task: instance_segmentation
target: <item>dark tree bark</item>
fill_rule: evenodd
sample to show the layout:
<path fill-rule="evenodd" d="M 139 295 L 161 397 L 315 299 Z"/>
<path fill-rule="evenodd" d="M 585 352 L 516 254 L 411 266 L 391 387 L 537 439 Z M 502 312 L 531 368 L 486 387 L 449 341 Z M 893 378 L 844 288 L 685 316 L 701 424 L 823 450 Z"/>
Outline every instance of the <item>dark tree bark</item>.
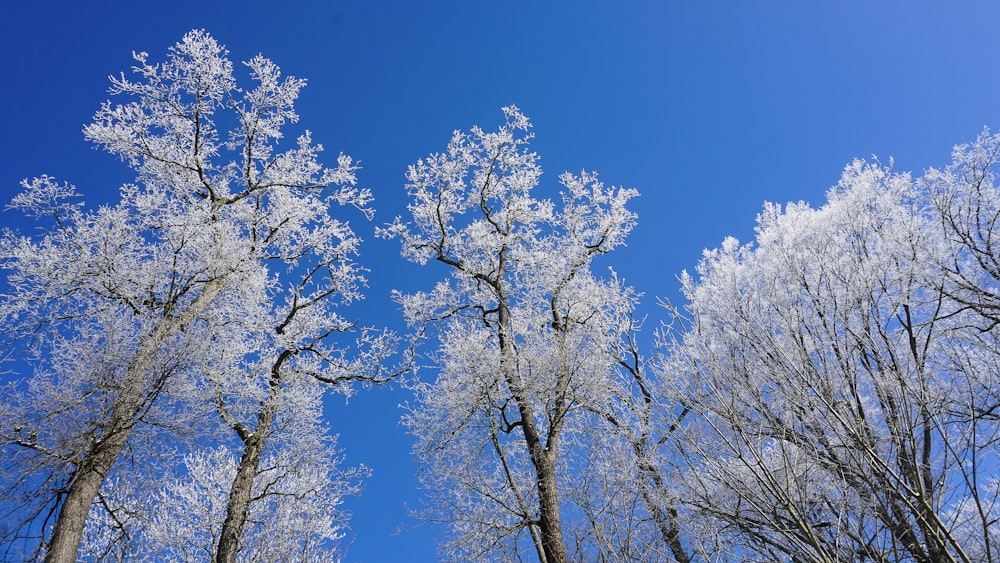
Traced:
<path fill-rule="evenodd" d="M 251 432 L 227 415 L 220 402 L 220 412 L 228 424 L 236 431 L 244 445 L 244 451 L 239 464 L 236 476 L 231 486 L 226 513 L 215 558 L 216 563 L 235 563 L 252 498 L 253 482 L 257 475 L 262 451 L 275 418 L 281 393 L 281 367 L 294 353 L 286 349 L 279 356 L 271 370 L 268 395 L 263 404 L 258 417 L 255 431 Z"/>

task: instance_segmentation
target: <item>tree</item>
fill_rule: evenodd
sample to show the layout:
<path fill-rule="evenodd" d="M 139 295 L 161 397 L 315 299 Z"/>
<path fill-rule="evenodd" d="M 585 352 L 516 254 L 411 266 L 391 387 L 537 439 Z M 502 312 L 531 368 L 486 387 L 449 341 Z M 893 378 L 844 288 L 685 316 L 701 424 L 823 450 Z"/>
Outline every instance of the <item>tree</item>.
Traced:
<path fill-rule="evenodd" d="M 1000 258 L 994 248 L 994 230 L 1000 209 L 1000 190 L 996 185 L 995 169 L 997 157 L 1000 152 L 1000 137 L 985 131 L 974 142 L 954 147 L 952 164 L 943 170 L 931 168 L 920 181 L 921 188 L 926 192 L 949 247 L 946 261 L 942 266 L 949 282 L 945 289 L 949 297 L 964 310 L 971 310 L 985 320 L 984 330 L 992 330 L 1000 321 L 1000 302 L 992 289 L 1000 279 Z"/>
<path fill-rule="evenodd" d="M 259 474 L 263 455 L 270 446 L 272 459 L 281 459 L 286 467 L 283 472 L 297 475 L 312 472 L 328 473 L 337 465 L 332 458 L 322 462 L 316 453 L 311 458 L 295 452 L 324 450 L 321 426 L 299 420 L 319 417 L 322 410 L 317 385 L 349 395 L 352 383 L 384 383 L 404 370 L 383 370 L 397 343 L 392 333 L 359 328 L 340 314 L 337 308 L 361 296 L 357 286 L 364 281 L 356 267 L 345 261 L 359 242 L 349 229 L 319 235 L 342 242 L 329 253 L 305 253 L 295 258 L 297 270 L 304 272 L 286 291 L 273 292 L 273 302 L 259 300 L 260 310 L 247 321 L 244 309 L 235 309 L 213 320 L 220 333 L 213 336 L 219 342 L 244 341 L 250 345 L 243 350 L 228 350 L 229 361 L 219 363 L 207 371 L 209 396 L 203 398 L 214 404 L 223 424 L 239 439 L 240 462 L 229 488 L 229 498 L 214 553 L 216 561 L 234 562 L 243 546 L 243 531 L 253 503 L 262 504 L 263 496 L 290 498 L 298 505 L 317 504 L 316 512 L 324 512 L 323 503 L 329 500 L 323 490 L 313 490 L 310 494 L 283 492 L 282 482 L 271 482 L 260 495 L 258 479 L 273 480 L 277 470 L 271 465 L 267 475 Z M 351 347 L 336 339 L 353 333 L 357 338 Z M 329 479 L 328 488 L 336 484 L 336 479 Z M 275 529 L 265 530 L 273 537 Z M 230 334 L 234 326 L 238 334 Z"/>
<path fill-rule="evenodd" d="M 637 194 L 633 189 L 607 188 L 591 173 L 561 175 L 561 204 L 532 196 L 541 172 L 536 154 L 527 150 L 530 122 L 515 106 L 503 108 L 506 121 L 495 133 L 473 128 L 468 134 L 456 130 L 445 153 L 433 154 L 411 166 L 407 174 L 412 224 L 398 218 L 381 233 L 401 240 L 405 257 L 422 265 L 432 260 L 448 268 L 450 276 L 431 291 L 398 296 L 410 324 L 438 326 L 438 349 L 432 357 L 437 374 L 434 381 L 413 383 L 416 401 L 405 420 L 415 438 L 424 482 L 440 504 L 431 509 L 432 516 L 451 520 L 455 541 L 446 547 L 446 555 L 458 559 L 481 558 L 490 553 L 516 554 L 526 532 L 541 562 L 567 562 L 560 497 L 561 482 L 575 478 L 571 450 L 562 448 L 565 437 L 579 432 L 585 406 L 602 404 L 614 372 L 611 344 L 629 322 L 636 295 L 616 278 L 601 280 L 591 273 L 592 260 L 623 243 L 636 218 L 625 206 Z"/>
<path fill-rule="evenodd" d="M 363 276 L 352 260 L 359 242 L 347 223 L 329 216 L 328 207 L 334 202 L 370 213 L 370 191 L 356 187 L 356 168 L 349 157 L 341 155 L 336 168 L 324 168 L 317 159 L 321 149 L 306 131 L 291 148 L 279 148 L 285 125 L 298 120 L 293 104 L 305 81 L 283 76 L 273 63 L 259 55 L 245 63 L 256 86 L 239 89 L 226 50 L 202 30 L 187 33 L 161 64 L 151 64 L 146 53 L 135 54 L 137 80 L 113 76 L 110 93 L 133 98 L 121 105 L 105 104 L 84 131 L 87 138 L 128 163 L 137 172 L 137 183 L 123 186 L 118 204 L 84 212 L 73 187 L 44 176 L 28 182 L 10 206 L 50 221 L 42 235 L 31 238 L 7 231 L 0 241 L 0 267 L 7 271 L 8 291 L 0 299 L 0 324 L 40 366 L 28 386 L 5 393 L 0 433 L 3 437 L 4 521 L 18 523 L 3 531 L 8 553 L 33 540 L 48 561 L 74 561 L 88 515 L 110 472 L 122 455 L 140 456 L 135 433 L 154 418 L 161 394 L 205 373 L 233 374 L 231 362 L 244 360 L 256 327 L 248 320 L 235 342 L 211 337 L 229 319 L 252 319 L 281 304 L 282 272 L 302 266 L 309 272 L 291 292 L 287 312 L 306 307 L 296 297 L 317 303 L 333 292 L 344 302 L 356 298 Z M 322 330 L 282 342 L 280 329 L 276 341 L 294 354 L 323 339 Z M 330 321 L 329 334 L 343 328 L 340 318 Z M 90 358 L 91 348 L 106 352 L 107 358 Z M 294 314 L 296 324 L 309 315 Z"/>
<path fill-rule="evenodd" d="M 691 468 L 678 483 L 684 503 L 701 519 L 715 522 L 718 535 L 703 538 L 696 550 L 712 559 L 796 561 L 993 561 L 996 557 L 998 491 L 993 473 L 999 428 L 988 413 L 1000 373 L 993 333 L 978 327 L 949 281 L 956 274 L 941 266 L 959 264 L 929 206 L 928 194 L 906 176 L 881 165 L 853 162 L 819 210 L 805 204 L 767 205 L 758 219 L 755 245 L 742 245 L 731 238 L 702 258 L 696 278 L 686 274 L 682 281 L 691 323 L 665 368 L 692 411 L 681 430 L 680 462 Z M 975 229 L 990 231 L 992 224 L 979 222 Z"/>
<path fill-rule="evenodd" d="M 933 218 L 941 227 L 941 238 L 948 247 L 941 265 L 945 279 L 943 289 L 962 324 L 956 338 L 962 345 L 952 347 L 942 358 L 942 367 L 961 375 L 956 379 L 964 399 L 956 408 L 956 416 L 965 423 L 959 444 L 975 444 L 966 451 L 959 449 L 964 463 L 957 468 L 956 479 L 968 493 L 952 506 L 949 514 L 954 520 L 954 531 L 973 560 L 992 561 L 1000 560 L 1000 481 L 995 477 L 1000 437 L 1000 357 L 997 287 L 1000 277 L 1000 260 L 995 249 L 997 219 L 1000 214 L 1000 188 L 996 184 L 997 156 L 1000 152 L 1000 136 L 984 130 L 974 142 L 955 146 L 951 164 L 943 170 L 930 168 L 919 182 L 921 194 L 928 198 Z"/>
<path fill-rule="evenodd" d="M 617 363 L 616 382 L 603 405 L 589 407 L 597 417 L 587 450 L 591 459 L 577 503 L 583 507 L 593 528 L 594 541 L 603 560 L 689 563 L 692 557 L 682 542 L 682 528 L 691 528 L 680 512 L 680 503 L 672 487 L 669 459 L 672 455 L 673 436 L 690 412 L 686 396 L 673 394 L 656 366 L 664 360 L 659 350 L 650 360 L 643 357 L 638 340 L 640 322 L 632 319 L 622 333 L 613 352 Z M 663 331 L 657 338 L 664 341 L 672 331 Z"/>

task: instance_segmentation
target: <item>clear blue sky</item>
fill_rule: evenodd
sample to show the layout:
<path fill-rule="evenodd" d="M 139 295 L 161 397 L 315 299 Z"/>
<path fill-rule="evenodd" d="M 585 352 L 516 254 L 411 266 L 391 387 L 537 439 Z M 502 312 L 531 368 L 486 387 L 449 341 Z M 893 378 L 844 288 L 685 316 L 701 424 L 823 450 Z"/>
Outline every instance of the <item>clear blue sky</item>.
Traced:
<path fill-rule="evenodd" d="M 289 74 L 309 79 L 298 106 L 302 125 L 334 156 L 339 150 L 363 161 L 360 180 L 375 191 L 378 225 L 405 211 L 404 172 L 408 163 L 445 147 L 452 130 L 479 124 L 488 130 L 501 122 L 500 106 L 515 103 L 531 118 L 548 186 L 563 171 L 597 170 L 606 183 L 639 188 L 639 224 L 626 247 L 606 262 L 646 295 L 643 312 L 657 323 L 656 296 L 676 298 L 676 275 L 729 233 L 749 241 L 755 216 L 764 201 L 805 200 L 817 204 L 853 157 L 894 157 L 898 171 L 945 165 L 953 144 L 972 140 L 983 126 L 1000 127 L 997 56 L 1000 2 L 842 1 L 672 2 L 663 0 L 599 1 L 337 1 L 231 2 L 53 1 L 9 2 L 0 18 L 3 87 L 0 91 L 0 199 L 9 200 L 22 178 L 46 173 L 76 184 L 92 204 L 113 199 L 129 171 L 113 158 L 88 146 L 80 130 L 106 98 L 107 76 L 130 68 L 132 51 L 148 51 L 155 61 L 190 28 L 206 28 L 240 61 L 262 52 Z M 375 470 L 363 496 L 350 502 L 354 540 L 347 550 L 349 561 L 434 561 L 433 528 L 415 528 L 404 507 L 420 502 L 408 440 L 397 422 L 405 393 L 391 389 L 370 391 L 331 406 L 329 415 L 350 463 L 363 463 Z M 426 288 L 443 270 L 422 271 L 398 258 L 398 243 L 374 240 L 371 225 L 356 225 L 367 240 L 360 259 L 372 269 L 368 301 L 356 311 L 364 323 L 400 327 L 400 314 L 389 300 L 389 290 Z M 16 218 L 4 212 L 0 225 L 12 225 Z"/>

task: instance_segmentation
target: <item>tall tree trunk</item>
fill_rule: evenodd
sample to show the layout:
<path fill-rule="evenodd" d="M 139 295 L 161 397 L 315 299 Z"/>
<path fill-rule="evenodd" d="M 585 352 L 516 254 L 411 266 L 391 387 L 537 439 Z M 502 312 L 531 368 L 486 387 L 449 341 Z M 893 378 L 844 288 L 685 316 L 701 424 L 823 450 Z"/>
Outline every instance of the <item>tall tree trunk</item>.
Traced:
<path fill-rule="evenodd" d="M 268 395 L 261 405 L 255 430 L 251 433 L 237 421 L 233 420 L 221 409 L 224 419 L 238 434 L 244 445 L 244 450 L 236 476 L 231 486 L 227 507 L 226 517 L 221 530 L 219 542 L 214 559 L 216 563 L 235 563 L 247 517 L 252 496 L 253 483 L 258 471 L 262 450 L 275 418 L 281 397 L 282 385 L 281 369 L 284 363 L 293 356 L 293 352 L 285 349 L 273 364 L 269 381 Z"/>
<path fill-rule="evenodd" d="M 142 338 L 131 360 L 107 425 L 77 464 L 56 521 L 45 555 L 45 563 L 72 563 L 76 560 L 90 508 L 108 474 L 128 440 L 137 422 L 137 416 L 152 398 L 148 393 L 147 384 L 150 369 L 157 353 L 169 338 L 199 316 L 225 288 L 225 277 L 219 277 L 206 283 L 202 291 L 185 310 L 176 315 L 163 318 L 152 331 Z"/>
<path fill-rule="evenodd" d="M 235 563 L 240 541 L 242 536 L 251 500 L 252 486 L 257 473 L 264 442 L 263 436 L 258 437 L 255 433 L 246 444 L 236 476 L 231 487 L 227 508 L 226 516 L 221 532 L 215 559 L 216 563 Z"/>
<path fill-rule="evenodd" d="M 534 413 L 530 400 L 524 390 L 515 368 L 516 361 L 513 344 L 514 340 L 511 324 L 509 303 L 502 282 L 496 281 L 493 286 L 498 299 L 498 337 L 501 355 L 501 370 L 517 407 L 521 418 L 521 427 L 530 458 L 535 469 L 539 503 L 539 528 L 542 552 L 538 555 L 541 563 L 567 563 L 568 559 L 562 535 L 559 500 L 556 475 L 554 443 L 551 451 L 542 440 L 534 419 Z"/>
<path fill-rule="evenodd" d="M 645 483 L 640 482 L 639 486 L 645 503 L 651 514 L 664 542 L 670 550 L 677 563 L 690 563 L 690 557 L 684 549 L 681 540 L 679 527 L 678 514 L 675 504 L 671 501 L 664 507 L 654 497 L 648 489 Z M 653 481 L 655 491 L 662 494 L 666 489 L 662 477 L 657 469 L 644 462 L 640 462 L 640 480 L 644 473 Z"/>
<path fill-rule="evenodd" d="M 568 563 L 568 558 L 561 528 L 560 505 L 558 493 L 555 464 L 555 456 L 547 450 L 540 450 L 537 462 L 534 453 L 532 456 L 535 466 L 538 483 L 539 509 L 540 515 L 539 524 L 540 532 L 546 563 Z"/>
<path fill-rule="evenodd" d="M 55 525 L 45 556 L 46 563 L 71 563 L 76 561 L 79 548 L 90 507 L 106 476 L 122 449 L 132 428 L 131 424 L 108 436 L 106 440 L 100 440 L 86 453 L 74 472 Z"/>
<path fill-rule="evenodd" d="M 529 402 L 519 388 L 514 388 L 512 393 L 518 405 L 522 430 L 531 461 L 535 470 L 539 505 L 539 529 L 543 553 L 539 554 L 541 563 L 567 563 L 568 557 L 565 547 L 561 528 L 560 505 L 557 482 L 556 461 L 556 449 L 557 441 L 553 443 L 553 435 L 549 435 L 549 448 L 543 441 L 534 420 L 533 411 Z"/>

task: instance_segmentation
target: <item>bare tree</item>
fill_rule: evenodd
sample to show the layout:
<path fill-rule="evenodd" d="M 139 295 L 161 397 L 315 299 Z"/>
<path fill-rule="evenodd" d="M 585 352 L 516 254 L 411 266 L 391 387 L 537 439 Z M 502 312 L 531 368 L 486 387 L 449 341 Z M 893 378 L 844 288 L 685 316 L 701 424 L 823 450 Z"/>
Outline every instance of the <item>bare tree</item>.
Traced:
<path fill-rule="evenodd" d="M 445 548 L 447 557 L 478 558 L 505 552 L 514 557 L 526 533 L 540 561 L 554 563 L 567 561 L 560 496 L 560 481 L 570 478 L 569 453 L 562 448 L 564 436 L 573 435 L 583 405 L 602 402 L 614 371 L 608 345 L 626 321 L 634 302 L 634 293 L 617 279 L 599 280 L 589 271 L 594 257 L 620 246 L 636 219 L 624 205 L 637 194 L 633 189 L 606 189 L 593 174 L 561 175 L 562 201 L 558 204 L 532 195 L 541 173 L 535 153 L 527 151 L 529 121 L 512 105 L 503 109 L 507 119 L 497 132 L 456 132 L 444 153 L 433 154 L 410 167 L 408 174 L 412 224 L 398 219 L 382 233 L 402 240 L 404 256 L 421 264 L 434 260 L 449 269 L 451 275 L 431 292 L 400 296 L 408 321 L 418 326 L 431 323 L 439 327 L 439 347 L 433 358 L 438 372 L 435 381 L 414 383 L 417 399 L 406 420 L 417 441 L 416 452 L 424 464 L 423 477 L 430 491 L 439 493 L 430 515 L 450 521 L 455 541 Z"/>
<path fill-rule="evenodd" d="M 704 256 L 696 277 L 686 275 L 683 282 L 692 323 L 667 365 L 690 402 L 692 415 L 681 428 L 681 459 L 690 469 L 680 481 L 684 502 L 703 518 L 717 522 L 718 535 L 704 538 L 698 551 L 720 559 L 763 559 L 779 561 L 994 561 L 998 491 L 988 466 L 997 454 L 997 425 L 980 414 L 989 395 L 982 389 L 998 384 L 996 350 L 978 329 L 969 330 L 968 316 L 944 289 L 948 275 L 940 265 L 954 262 L 921 193 L 907 175 L 895 174 L 882 165 L 856 162 L 848 166 L 825 206 L 816 210 L 804 204 L 768 205 L 758 219 L 756 246 L 742 246 L 732 238 Z"/>
<path fill-rule="evenodd" d="M 1000 188 L 996 184 L 997 157 L 1000 152 L 1000 136 L 985 130 L 974 141 L 954 147 L 951 164 L 943 170 L 931 168 L 918 183 L 921 195 L 928 198 L 933 218 L 940 226 L 947 249 L 941 264 L 945 279 L 943 291 L 956 310 L 954 317 L 960 329 L 954 335 L 959 344 L 942 353 L 941 366 L 962 376 L 955 379 L 962 400 L 954 406 L 955 416 L 966 424 L 953 443 L 976 446 L 955 450 L 964 463 L 958 467 L 956 478 L 969 493 L 952 510 L 957 536 L 961 538 L 973 560 L 1000 561 L 1000 529 L 998 525 L 1000 488 L 992 461 L 996 459 L 1000 434 L 1000 353 L 1000 300 L 996 297 L 1000 279 L 1000 259 L 996 247 L 1000 214 Z"/>
<path fill-rule="evenodd" d="M 321 149 L 305 132 L 291 149 L 278 150 L 284 125 L 298 120 L 293 105 L 304 80 L 282 77 L 276 66 L 260 55 L 245 63 L 256 85 L 249 89 L 238 88 L 226 51 L 203 31 L 193 31 L 174 47 L 164 63 L 152 64 L 145 53 L 136 54 L 135 79 L 112 77 L 111 94 L 132 98 L 120 105 L 105 104 L 85 131 L 87 138 L 126 161 L 137 173 L 137 183 L 123 186 L 119 203 L 90 212 L 83 211 L 73 188 L 46 177 L 27 182 L 10 206 L 49 220 L 45 233 L 33 239 L 6 232 L 0 242 L 0 267 L 6 270 L 10 291 L 0 299 L 0 322 L 43 366 L 24 392 L 5 393 L 3 411 L 13 414 L 0 423 L 4 456 L 4 520 L 21 522 L 3 532 L 9 551 L 37 541 L 35 551 L 50 561 L 74 561 L 91 507 L 107 477 L 161 393 L 181 372 L 199 372 L 235 343 L 200 338 L 219 315 L 252 317 L 273 293 L 278 274 L 307 256 L 320 256 L 335 279 L 358 280 L 360 275 L 349 258 L 356 252 L 356 239 L 345 222 L 331 218 L 327 211 L 333 201 L 369 212 L 370 193 L 355 186 L 355 167 L 349 157 L 339 156 L 337 168 L 324 168 L 317 160 Z M 114 363 L 77 362 L 95 341 L 115 354 Z M 347 284 L 347 300 L 357 290 Z"/>
<path fill-rule="evenodd" d="M 640 326 L 633 320 L 622 334 L 614 351 L 620 381 L 601 410 L 595 412 L 604 424 L 594 432 L 600 443 L 593 470 L 587 474 L 602 483 L 605 493 L 590 497 L 599 503 L 590 520 L 611 529 L 629 531 L 618 533 L 619 539 L 605 542 L 609 549 L 617 550 L 619 560 L 659 560 L 689 563 L 692 557 L 682 542 L 682 521 L 679 502 L 671 488 L 672 470 L 666 462 L 672 455 L 671 450 L 674 434 L 690 413 L 688 397 L 675 395 L 661 379 L 654 366 L 662 360 L 658 353 L 651 361 L 644 358 L 637 340 Z M 635 501 L 614 503 L 615 495 L 634 494 Z"/>

